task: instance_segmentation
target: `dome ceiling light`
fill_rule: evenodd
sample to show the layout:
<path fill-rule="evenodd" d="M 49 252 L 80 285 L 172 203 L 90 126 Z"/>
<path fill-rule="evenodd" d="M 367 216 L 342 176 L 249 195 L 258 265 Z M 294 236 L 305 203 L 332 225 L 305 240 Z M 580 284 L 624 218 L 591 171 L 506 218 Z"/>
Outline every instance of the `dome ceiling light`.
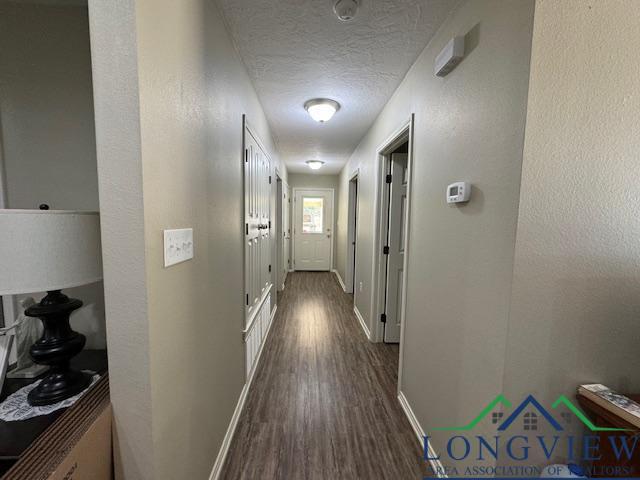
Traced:
<path fill-rule="evenodd" d="M 357 0 L 337 0 L 333 7 L 334 12 L 338 19 L 344 22 L 348 22 L 352 20 L 355 16 L 357 12 L 359 4 Z"/>
<path fill-rule="evenodd" d="M 319 160 L 310 160 L 305 163 L 313 170 L 317 170 L 321 168 L 324 164 L 324 162 Z"/>
<path fill-rule="evenodd" d="M 340 104 L 334 100 L 319 98 L 307 101 L 304 105 L 305 109 L 314 120 L 318 122 L 323 123 L 331 119 L 336 112 L 340 109 Z"/>

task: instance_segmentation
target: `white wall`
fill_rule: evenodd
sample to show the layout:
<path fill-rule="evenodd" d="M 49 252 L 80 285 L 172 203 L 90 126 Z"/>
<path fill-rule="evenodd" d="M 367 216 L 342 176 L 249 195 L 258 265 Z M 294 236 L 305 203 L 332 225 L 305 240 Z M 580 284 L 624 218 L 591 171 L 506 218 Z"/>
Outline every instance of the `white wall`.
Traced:
<path fill-rule="evenodd" d="M 357 282 L 363 282 L 363 292 L 356 291 L 356 305 L 372 331 L 377 319 L 371 312 L 374 205 L 374 179 L 377 148 L 415 113 L 413 180 L 410 222 L 411 226 L 402 388 L 423 427 L 430 433 L 432 428 L 466 423 L 502 389 L 507 325 L 513 262 L 529 71 L 531 33 L 533 21 L 533 1 L 475 0 L 462 2 L 440 29 L 420 56 L 352 156 L 341 175 L 339 250 L 339 267 L 343 268 L 346 249 L 348 178 L 359 168 L 359 223 L 357 245 Z M 467 54 L 462 63 L 445 78 L 434 77 L 434 58 L 454 35 L 467 35 Z M 467 206 L 451 207 L 445 201 L 446 185 L 459 180 L 471 181 L 474 189 L 472 201 Z M 434 432 L 435 449 L 443 448 L 443 434 Z"/>
<path fill-rule="evenodd" d="M 99 210 L 98 194 L 88 16 L 86 7 L 61 6 L 47 6 L 29 3 L 1 2 L 0 8 L 0 134 L 6 186 L 6 208 L 33 209 L 44 203 L 49 204 L 52 209 Z M 64 291 L 67 295 L 81 299 L 86 305 L 72 315 L 72 326 L 87 336 L 87 348 L 105 348 L 104 300 L 102 283 Z M 43 294 L 35 294 L 37 300 Z"/>
<path fill-rule="evenodd" d="M 288 180 L 257 97 L 212 0 L 121 0 L 110 2 L 91 0 L 90 11 L 97 121 L 98 157 L 101 200 L 111 387 L 115 421 L 117 478 L 174 479 L 178 478 L 203 479 L 209 476 L 244 383 L 244 347 L 241 333 L 244 317 L 243 245 L 242 117 L 245 113 L 267 148 L 284 181 Z M 194 227 L 195 259 L 164 270 L 162 263 L 162 232 L 163 228 Z"/>
<path fill-rule="evenodd" d="M 340 177 L 336 175 L 310 174 L 290 173 L 288 181 L 293 196 L 293 188 L 330 188 L 334 190 L 334 203 L 333 207 L 334 221 L 334 231 L 332 232 L 334 245 L 333 246 L 333 260 L 332 269 L 336 269 L 338 264 L 337 259 L 337 253 L 338 237 L 335 230 L 338 224 L 339 196 L 340 185 L 339 184 Z M 295 215 L 295 208 L 292 206 L 290 210 L 291 215 Z M 292 233 L 294 223 L 293 218 L 290 223 L 292 226 Z"/>
<path fill-rule="evenodd" d="M 524 156 L 505 374 L 505 394 L 515 402 L 531 392 L 544 404 L 552 403 L 561 393 L 573 398 L 577 385 L 584 383 L 602 383 L 624 392 L 637 392 L 640 388 L 640 354 L 638 348 L 640 333 L 640 230 L 638 201 L 640 136 L 639 55 L 636 47 L 640 41 L 640 10 L 636 1 L 603 0 L 598 2 L 537 0 L 536 6 Z M 574 422 L 569 428 L 577 429 L 580 423 Z"/>

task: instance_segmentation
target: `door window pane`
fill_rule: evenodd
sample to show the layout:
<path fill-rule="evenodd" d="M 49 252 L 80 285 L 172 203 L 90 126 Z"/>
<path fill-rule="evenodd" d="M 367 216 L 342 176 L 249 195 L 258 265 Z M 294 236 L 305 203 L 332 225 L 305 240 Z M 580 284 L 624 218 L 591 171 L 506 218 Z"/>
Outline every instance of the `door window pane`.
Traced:
<path fill-rule="evenodd" d="M 303 233 L 323 233 L 323 215 L 324 199 L 315 197 L 303 197 L 303 223 L 302 227 Z"/>

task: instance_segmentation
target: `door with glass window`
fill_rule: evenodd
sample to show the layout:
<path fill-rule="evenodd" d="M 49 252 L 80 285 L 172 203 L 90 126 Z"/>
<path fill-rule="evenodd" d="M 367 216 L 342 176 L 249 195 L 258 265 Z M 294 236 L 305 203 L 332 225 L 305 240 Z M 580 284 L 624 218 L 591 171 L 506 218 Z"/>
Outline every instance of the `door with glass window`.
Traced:
<path fill-rule="evenodd" d="M 305 270 L 326 271 L 331 270 L 333 233 L 333 189 L 295 189 L 294 204 L 294 270 Z"/>

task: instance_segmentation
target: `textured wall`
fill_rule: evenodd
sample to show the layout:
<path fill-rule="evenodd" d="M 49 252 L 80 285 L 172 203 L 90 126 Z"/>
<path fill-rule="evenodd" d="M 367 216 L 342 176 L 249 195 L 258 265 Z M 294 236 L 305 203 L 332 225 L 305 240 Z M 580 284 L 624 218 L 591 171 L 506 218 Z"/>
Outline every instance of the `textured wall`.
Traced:
<path fill-rule="evenodd" d="M 356 304 L 373 331 L 376 323 L 371 314 L 371 284 L 374 165 L 376 149 L 415 112 L 414 173 L 411 199 L 409 264 L 402 388 L 423 427 L 429 432 L 434 427 L 467 422 L 502 389 L 506 336 L 512 273 L 527 95 L 533 10 L 533 1 L 474 0 L 463 3 L 440 28 L 352 156 L 341 177 L 340 232 L 346 232 L 347 180 L 353 171 L 359 167 L 360 222 L 357 257 L 357 281 L 364 284 L 363 292 L 356 291 Z M 451 36 L 467 34 L 467 55 L 460 65 L 445 78 L 434 77 L 433 60 Z M 474 188 L 472 201 L 464 207 L 450 207 L 445 200 L 446 185 L 458 180 L 470 181 Z M 434 446 L 443 449 L 443 437 L 435 432 Z M 339 250 L 346 249 L 346 241 L 340 241 Z"/>
<path fill-rule="evenodd" d="M 233 47 L 213 1 L 207 0 L 136 0 L 134 4 L 123 0 L 107 8 L 94 1 L 96 35 L 100 44 L 109 27 L 120 21 L 124 24 L 113 31 L 122 41 L 100 46 L 100 90 L 103 94 L 99 132 L 105 141 L 99 142 L 101 185 L 111 214 L 119 203 L 119 175 L 106 164 L 118 150 L 129 145 L 131 182 L 125 182 L 123 195 L 131 194 L 134 207 L 123 221 L 139 220 L 127 259 L 115 258 L 111 248 L 105 255 L 105 265 L 112 266 L 107 302 L 114 305 L 125 295 L 133 297 L 140 308 L 130 327 L 123 326 L 116 317 L 108 339 L 117 342 L 117 369 L 111 380 L 123 396 L 131 389 L 131 398 L 136 398 L 136 389 L 145 395 L 137 406 L 114 405 L 115 416 L 132 420 L 131 426 L 121 421 L 116 426 L 118 437 L 141 442 L 134 447 L 146 449 L 138 459 L 132 455 L 122 456 L 119 478 L 203 479 L 209 476 L 244 383 L 244 347 L 241 333 L 244 317 L 243 248 L 242 115 L 246 113 L 252 126 L 264 142 L 285 182 L 286 170 L 279 162 L 266 119 L 249 79 Z M 194 227 L 195 259 L 167 269 L 163 268 L 162 229 Z M 127 100 L 135 103 L 123 110 L 124 120 L 131 120 L 130 133 L 121 132 L 120 146 L 114 136 L 120 121 L 106 102 L 112 95 L 117 103 Z M 121 260 L 130 260 L 133 275 L 143 268 L 141 282 L 126 293 L 115 284 L 126 272 Z M 144 350 L 148 348 L 148 358 L 140 358 L 142 353 L 127 351 L 120 335 L 129 329 Z M 109 223 L 106 241 L 115 247 L 118 234 Z M 140 382 L 140 387 L 130 385 L 127 373 Z M 137 90 L 137 100 L 124 95 Z M 121 94 L 108 83 L 116 80 Z M 127 26 L 135 28 L 135 43 Z M 103 64 L 110 64 L 113 71 L 104 71 Z M 130 358 L 131 366 L 120 364 Z M 151 445 L 147 429 L 151 428 Z"/>
<path fill-rule="evenodd" d="M 638 126 L 640 122 L 640 56 L 636 47 L 640 39 L 640 12 L 636 1 L 605 0 L 597 2 L 539 0 L 536 5 L 527 121 L 505 377 L 505 393 L 514 400 L 532 392 L 539 400 L 552 401 L 562 393 L 572 397 L 578 384 L 597 382 L 625 391 L 638 391 L 640 387 L 638 341 L 640 337 L 640 230 L 637 195 L 640 182 Z"/>
<path fill-rule="evenodd" d="M 91 0 L 89 4 L 96 128 L 96 139 L 100 196 L 104 283 L 111 398 L 114 418 L 114 458 L 116 479 L 154 479 L 150 365 L 150 349 L 145 252 L 143 196 L 135 15 L 134 0 L 118 0 L 111 2 Z"/>
<path fill-rule="evenodd" d="M 44 202 L 56 209 L 87 210 L 98 211 L 98 188 L 88 20 L 86 7 L 45 6 L 31 3 L 0 2 L 0 135 L 6 185 L 6 208 L 34 209 Z M 67 295 L 81 299 L 86 304 L 72 315 L 72 326 L 87 336 L 87 348 L 105 348 L 104 300 L 102 283 L 66 290 Z M 45 294 L 30 294 L 38 299 Z"/>

